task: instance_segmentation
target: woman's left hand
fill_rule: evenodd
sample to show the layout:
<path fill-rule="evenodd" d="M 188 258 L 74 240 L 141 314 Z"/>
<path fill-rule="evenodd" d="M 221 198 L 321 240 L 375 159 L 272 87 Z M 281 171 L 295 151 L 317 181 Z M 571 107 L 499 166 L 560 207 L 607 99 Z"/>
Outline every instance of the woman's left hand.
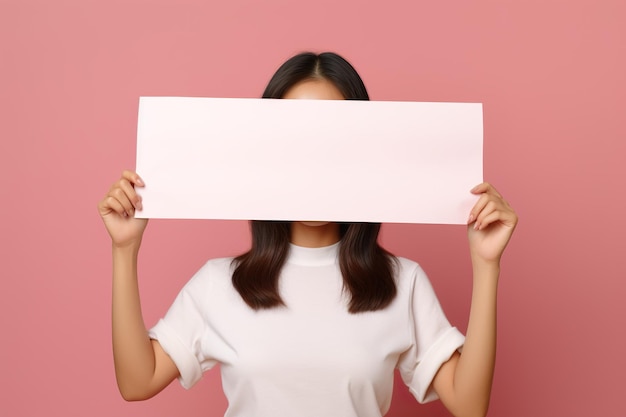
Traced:
<path fill-rule="evenodd" d="M 518 217 L 514 211 L 493 186 L 485 182 L 473 188 L 470 192 L 481 196 L 471 211 L 468 221 L 468 235 L 472 259 L 478 257 L 481 261 L 498 263 L 507 244 L 518 222 Z"/>

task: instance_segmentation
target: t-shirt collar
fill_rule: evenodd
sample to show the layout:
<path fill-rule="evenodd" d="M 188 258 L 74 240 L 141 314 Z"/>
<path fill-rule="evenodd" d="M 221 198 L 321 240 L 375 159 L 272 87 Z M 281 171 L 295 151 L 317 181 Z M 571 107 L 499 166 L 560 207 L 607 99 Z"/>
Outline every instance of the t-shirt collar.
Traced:
<path fill-rule="evenodd" d="M 339 242 L 329 246 L 313 248 L 298 246 L 290 243 L 290 250 L 287 262 L 293 264 L 308 266 L 314 266 L 331 265 L 337 263 L 339 250 Z"/>

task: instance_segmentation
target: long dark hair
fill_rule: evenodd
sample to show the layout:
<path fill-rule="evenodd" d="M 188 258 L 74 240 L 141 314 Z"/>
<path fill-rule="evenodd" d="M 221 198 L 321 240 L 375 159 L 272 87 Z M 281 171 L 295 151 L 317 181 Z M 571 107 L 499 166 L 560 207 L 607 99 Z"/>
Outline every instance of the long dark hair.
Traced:
<path fill-rule="evenodd" d="M 394 278 L 395 258 L 380 246 L 377 241 L 381 223 L 340 223 L 339 263 L 343 278 L 344 291 L 350 295 L 348 307 L 349 312 L 354 313 L 379 310 L 389 305 L 396 295 L 396 286 Z M 250 250 L 234 259 L 233 263 L 235 267 L 232 278 L 233 285 L 247 304 L 255 310 L 285 306 L 277 288 L 281 270 L 289 254 L 290 230 L 290 222 L 260 221 L 251 221 L 252 245 Z M 288 90 L 298 83 L 308 79 L 325 79 L 333 83 L 340 91 L 345 99 L 360 100 L 369 100 L 368 93 L 362 80 L 352 65 L 339 55 L 329 52 L 318 54 L 306 52 L 290 58 L 277 70 L 267 86 L 262 97 L 278 99 L 282 98 Z"/>

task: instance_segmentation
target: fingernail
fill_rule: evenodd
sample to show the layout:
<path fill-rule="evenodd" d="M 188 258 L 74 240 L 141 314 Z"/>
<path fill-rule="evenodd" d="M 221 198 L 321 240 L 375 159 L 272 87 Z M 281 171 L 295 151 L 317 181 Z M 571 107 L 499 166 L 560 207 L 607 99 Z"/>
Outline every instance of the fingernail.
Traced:
<path fill-rule="evenodd" d="M 468 224 L 472 222 L 474 218 L 473 214 L 470 214 L 467 223 L 468 221 Z"/>
<path fill-rule="evenodd" d="M 143 181 L 140 177 L 137 177 L 136 182 L 137 185 L 143 186 L 145 185 Z"/>
<path fill-rule="evenodd" d="M 477 221 L 474 225 L 474 230 L 479 230 L 479 225 Z"/>

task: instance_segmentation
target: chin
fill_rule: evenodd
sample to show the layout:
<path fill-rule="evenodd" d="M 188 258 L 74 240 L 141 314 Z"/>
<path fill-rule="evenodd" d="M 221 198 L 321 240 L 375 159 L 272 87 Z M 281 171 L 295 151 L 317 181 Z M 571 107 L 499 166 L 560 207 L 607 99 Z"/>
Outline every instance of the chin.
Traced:
<path fill-rule="evenodd" d="M 331 223 L 332 222 L 324 221 L 300 221 L 297 223 L 300 223 L 306 226 L 314 227 L 318 227 L 327 225 Z"/>

